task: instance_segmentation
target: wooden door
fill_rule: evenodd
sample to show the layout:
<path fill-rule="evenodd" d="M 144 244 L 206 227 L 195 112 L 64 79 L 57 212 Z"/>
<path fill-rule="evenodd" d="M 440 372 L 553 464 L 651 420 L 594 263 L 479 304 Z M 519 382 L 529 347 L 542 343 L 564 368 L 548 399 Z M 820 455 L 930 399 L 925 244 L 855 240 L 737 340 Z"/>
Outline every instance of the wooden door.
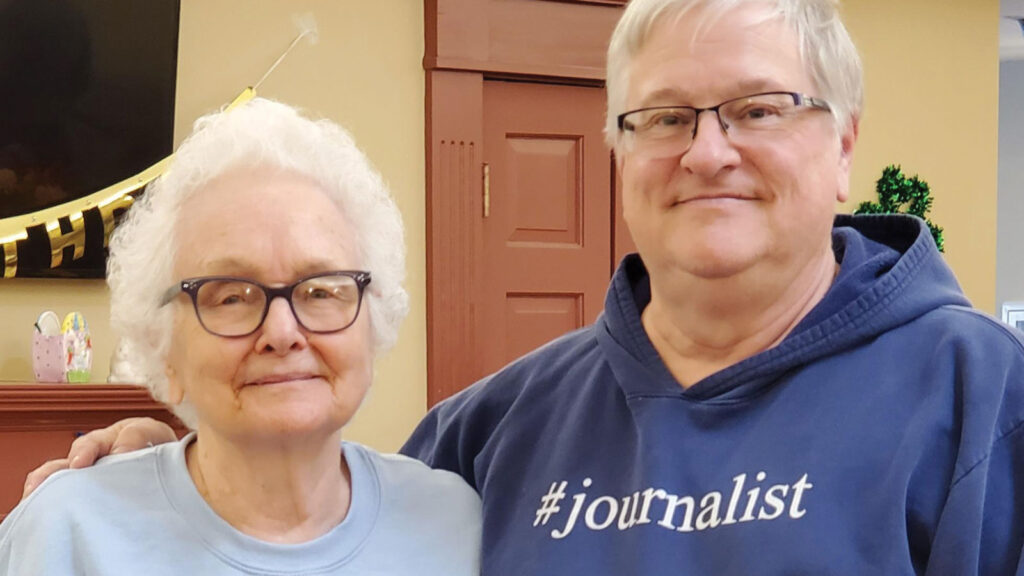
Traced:
<path fill-rule="evenodd" d="M 594 321 L 602 308 L 612 257 L 612 207 L 610 154 L 602 139 L 605 92 L 600 88 L 502 81 L 485 81 L 483 89 L 483 159 L 487 172 L 488 197 L 482 218 L 483 246 L 479 326 L 482 375 L 497 370 L 510 361 L 559 336 Z"/>
<path fill-rule="evenodd" d="M 427 245 L 427 335 L 428 407 L 547 340 L 592 321 L 600 310 L 609 277 L 621 254 L 632 247 L 619 215 L 619 202 L 612 198 L 612 161 L 602 142 L 604 63 L 607 42 L 626 0 L 424 0 L 426 93 Z M 490 187 L 489 214 L 484 218 L 483 165 L 488 167 Z"/>

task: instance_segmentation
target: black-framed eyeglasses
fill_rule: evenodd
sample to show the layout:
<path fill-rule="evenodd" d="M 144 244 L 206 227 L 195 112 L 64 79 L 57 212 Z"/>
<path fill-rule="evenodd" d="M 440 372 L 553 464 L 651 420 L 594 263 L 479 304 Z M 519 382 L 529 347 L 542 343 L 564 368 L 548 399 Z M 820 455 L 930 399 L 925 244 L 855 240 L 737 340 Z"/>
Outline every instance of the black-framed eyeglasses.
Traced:
<path fill-rule="evenodd" d="M 186 279 L 168 289 L 161 298 L 161 306 L 166 305 L 182 292 L 189 295 L 201 326 L 209 333 L 224 337 L 241 337 L 251 335 L 263 324 L 273 299 L 280 297 L 286 300 L 299 325 L 310 332 L 321 334 L 341 331 L 352 325 L 358 317 L 365 288 L 371 281 L 370 272 L 345 270 L 321 273 L 305 277 L 289 285 L 278 287 L 269 287 L 250 279 L 226 276 L 199 277 Z"/>
<path fill-rule="evenodd" d="M 626 144 L 636 151 L 656 156 L 680 155 L 688 151 L 696 136 L 700 114 L 707 111 L 714 112 L 723 131 L 732 142 L 745 143 L 755 140 L 763 140 L 774 132 L 781 132 L 799 112 L 807 109 L 831 111 L 831 106 L 824 100 L 801 93 L 780 91 L 754 94 L 728 100 L 712 107 L 702 108 L 687 106 L 662 106 L 642 108 L 626 112 L 617 117 L 618 128 L 626 138 Z"/>

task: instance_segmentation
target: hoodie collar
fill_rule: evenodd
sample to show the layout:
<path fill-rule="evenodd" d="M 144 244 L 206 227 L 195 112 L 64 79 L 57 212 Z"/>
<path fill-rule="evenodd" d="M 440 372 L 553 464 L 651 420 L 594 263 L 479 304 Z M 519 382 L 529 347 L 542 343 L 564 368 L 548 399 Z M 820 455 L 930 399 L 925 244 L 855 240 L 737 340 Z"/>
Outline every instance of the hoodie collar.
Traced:
<path fill-rule="evenodd" d="M 678 396 L 698 400 L 734 401 L 774 381 L 784 372 L 851 347 L 944 305 L 969 306 L 952 272 L 941 257 L 924 222 L 914 217 L 897 215 L 838 216 L 834 219 L 833 248 L 841 271 L 826 295 L 783 341 L 778 345 L 713 374 L 686 390 L 679 386 L 655 350 L 642 326 L 640 315 L 650 300 L 650 281 L 642 260 L 635 254 L 627 256 L 616 271 L 606 297 L 605 311 L 597 325 L 600 341 L 627 396 Z"/>

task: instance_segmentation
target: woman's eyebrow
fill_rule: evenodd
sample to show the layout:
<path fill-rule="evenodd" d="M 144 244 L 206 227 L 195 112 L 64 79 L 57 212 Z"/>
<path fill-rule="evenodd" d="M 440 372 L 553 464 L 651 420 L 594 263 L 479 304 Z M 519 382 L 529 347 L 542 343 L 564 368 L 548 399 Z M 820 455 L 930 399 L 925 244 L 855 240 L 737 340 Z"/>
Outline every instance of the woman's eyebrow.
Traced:
<path fill-rule="evenodd" d="M 228 256 L 230 257 L 203 258 L 198 262 L 199 266 L 205 273 L 214 272 L 218 274 L 222 274 L 244 276 L 249 276 L 256 272 L 257 268 L 256 264 L 250 261 L 240 258 Z"/>
<path fill-rule="evenodd" d="M 228 256 L 201 260 L 198 265 L 207 274 L 215 274 L 230 275 L 257 279 L 256 276 L 260 275 L 260 268 L 256 262 L 251 259 Z M 300 262 L 292 268 L 297 278 L 319 273 L 338 270 L 349 269 L 353 266 L 342 266 L 338 261 L 321 258 L 314 258 Z"/>

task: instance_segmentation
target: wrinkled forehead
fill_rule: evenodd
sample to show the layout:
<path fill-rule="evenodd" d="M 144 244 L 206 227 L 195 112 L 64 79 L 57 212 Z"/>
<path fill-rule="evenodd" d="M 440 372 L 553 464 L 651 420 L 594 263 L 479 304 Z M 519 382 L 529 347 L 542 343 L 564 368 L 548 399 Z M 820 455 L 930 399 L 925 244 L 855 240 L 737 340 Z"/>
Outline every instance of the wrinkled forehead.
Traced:
<path fill-rule="evenodd" d="M 293 275 L 318 272 L 322 269 L 343 269 L 357 267 L 358 259 L 354 233 L 346 216 L 325 190 L 313 180 L 297 173 L 271 168 L 249 167 L 228 171 L 203 185 L 184 201 L 177 215 L 175 269 L 184 274 L 231 274 L 257 271 L 262 267 L 279 271 L 292 270 Z"/>
<path fill-rule="evenodd" d="M 322 222 L 331 227 L 336 227 L 345 220 L 341 207 L 337 205 L 322 185 L 312 178 L 296 172 L 272 166 L 249 164 L 239 164 L 199 184 L 182 202 L 177 214 L 178 224 L 201 220 L 209 224 L 234 225 L 256 231 L 273 222 L 286 221 Z"/>

